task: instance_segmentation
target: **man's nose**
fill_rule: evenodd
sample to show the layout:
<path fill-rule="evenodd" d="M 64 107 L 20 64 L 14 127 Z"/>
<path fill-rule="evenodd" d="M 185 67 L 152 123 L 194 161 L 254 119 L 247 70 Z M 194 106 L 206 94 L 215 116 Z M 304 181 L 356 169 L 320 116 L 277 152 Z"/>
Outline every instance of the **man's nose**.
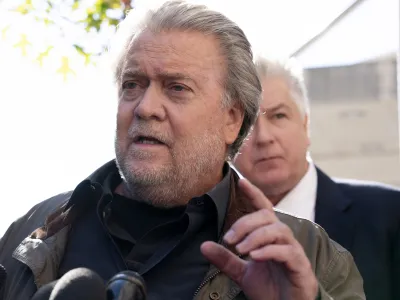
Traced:
<path fill-rule="evenodd" d="M 165 119 L 166 114 L 164 104 L 164 96 L 161 89 L 157 87 L 155 83 L 150 83 L 143 95 L 138 102 L 134 109 L 134 113 L 135 117 L 146 120 L 151 119 L 161 120 Z"/>
<path fill-rule="evenodd" d="M 253 138 L 255 138 L 255 143 L 258 145 L 265 145 L 273 143 L 274 139 L 274 136 L 270 124 L 266 121 L 259 118 L 256 123 L 253 132 Z"/>

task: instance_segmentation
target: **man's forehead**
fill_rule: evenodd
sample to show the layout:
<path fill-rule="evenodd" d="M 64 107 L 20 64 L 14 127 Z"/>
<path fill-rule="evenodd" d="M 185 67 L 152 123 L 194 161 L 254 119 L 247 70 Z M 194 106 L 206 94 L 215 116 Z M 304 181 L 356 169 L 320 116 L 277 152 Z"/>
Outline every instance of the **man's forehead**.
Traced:
<path fill-rule="evenodd" d="M 183 64 L 156 63 L 157 62 L 149 63 L 145 60 L 137 59 L 127 59 L 122 72 L 122 77 L 132 77 L 137 76 L 165 78 L 187 79 L 192 80 L 196 78 L 200 78 L 204 80 L 207 76 L 203 70 L 195 67 Z"/>
<path fill-rule="evenodd" d="M 219 50 L 214 46 L 214 50 L 209 47 L 204 47 L 205 42 L 212 46 L 212 43 L 207 36 L 194 33 L 191 34 L 183 32 L 181 36 L 176 33 L 165 33 L 149 34 L 143 33 L 133 41 L 128 51 L 123 69 L 135 69 L 143 71 L 149 71 L 145 69 L 150 67 L 152 72 L 163 73 L 168 73 L 178 71 L 182 73 L 189 73 L 206 71 L 213 69 L 222 64 L 223 60 Z"/>
<path fill-rule="evenodd" d="M 291 100 L 291 96 L 288 84 L 287 85 L 286 81 L 280 78 L 270 78 L 272 79 L 267 79 L 262 82 L 263 89 L 262 98 L 262 105 L 270 107 L 271 106 L 275 106 L 281 103 L 286 103 Z"/>

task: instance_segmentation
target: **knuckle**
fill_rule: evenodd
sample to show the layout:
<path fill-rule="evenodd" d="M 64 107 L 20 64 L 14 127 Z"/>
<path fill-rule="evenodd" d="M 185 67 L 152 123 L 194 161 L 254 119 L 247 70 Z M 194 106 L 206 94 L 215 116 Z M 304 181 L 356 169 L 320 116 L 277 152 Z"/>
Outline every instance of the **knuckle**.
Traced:
<path fill-rule="evenodd" d="M 231 229 L 237 233 L 237 234 L 242 232 L 243 231 L 242 229 L 248 226 L 248 223 L 249 221 L 247 217 L 248 216 L 244 217 L 243 217 L 234 223 L 231 228 L 233 228 Z"/>
<path fill-rule="evenodd" d="M 270 211 L 268 209 L 264 208 L 259 211 L 259 212 L 262 218 L 264 219 L 268 219 L 270 216 Z"/>
<path fill-rule="evenodd" d="M 246 241 L 250 244 L 254 244 L 258 239 L 258 237 L 257 232 L 254 232 L 250 234 L 246 237 Z"/>
<path fill-rule="evenodd" d="M 262 229 L 262 235 L 265 236 L 266 236 L 270 235 L 271 231 L 270 233 L 270 228 L 267 226 L 263 226 Z"/>
<path fill-rule="evenodd" d="M 231 226 L 231 230 L 233 230 L 236 234 L 240 233 L 241 224 L 240 220 L 236 222 Z"/>

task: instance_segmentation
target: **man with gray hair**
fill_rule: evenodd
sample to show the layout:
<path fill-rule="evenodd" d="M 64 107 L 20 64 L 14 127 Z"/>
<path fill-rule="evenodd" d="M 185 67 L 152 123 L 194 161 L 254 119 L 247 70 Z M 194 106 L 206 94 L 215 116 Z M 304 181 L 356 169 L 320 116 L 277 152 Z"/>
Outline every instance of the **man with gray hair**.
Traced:
<path fill-rule="evenodd" d="M 269 200 L 254 186 L 233 171 L 227 161 L 235 155 L 256 119 L 261 95 L 261 87 L 254 64 L 250 45 L 242 30 L 225 16 L 204 6 L 173 0 L 143 14 L 135 13 L 129 15 L 117 31 L 117 49 L 110 49 L 117 59 L 115 65 L 115 77 L 119 95 L 115 145 L 116 159 L 101 167 L 69 193 L 56 196 L 37 205 L 23 217 L 12 224 L 0 242 L 0 262 L 8 271 L 8 279 L 5 285 L 5 299 L 28 299 L 38 290 L 41 295 L 52 290 L 58 279 L 79 267 L 91 269 L 105 281 L 123 270 L 135 270 L 146 280 L 148 299 L 294 299 L 298 300 L 321 299 L 365 299 L 362 287 L 362 280 L 350 254 L 328 238 L 321 228 L 288 215 L 275 213 Z"/>
<path fill-rule="evenodd" d="M 260 189 L 277 209 L 295 216 L 313 221 L 322 226 L 333 239 L 351 252 L 364 280 L 364 288 L 368 300 L 391 300 L 400 299 L 400 191 L 394 187 L 386 186 L 377 183 L 332 179 L 314 165 L 308 152 L 310 143 L 309 128 L 309 103 L 301 69 L 295 64 L 294 60 L 280 61 L 269 59 L 264 55 L 256 59 L 256 65 L 263 89 L 263 95 L 261 103 L 261 112 L 250 136 L 241 149 L 235 160 L 235 166 L 242 174 Z"/>

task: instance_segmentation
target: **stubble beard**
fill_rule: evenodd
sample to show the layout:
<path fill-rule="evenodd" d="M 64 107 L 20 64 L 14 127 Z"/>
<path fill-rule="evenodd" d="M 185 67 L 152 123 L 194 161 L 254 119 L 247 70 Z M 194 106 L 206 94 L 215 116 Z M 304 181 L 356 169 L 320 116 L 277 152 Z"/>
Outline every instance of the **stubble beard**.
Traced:
<path fill-rule="evenodd" d="M 115 141 L 116 159 L 118 168 L 125 185 L 126 192 L 130 198 L 147 203 L 154 206 L 164 208 L 169 208 L 186 205 L 191 198 L 195 197 L 207 192 L 204 187 L 204 182 L 207 182 L 211 174 L 215 174 L 222 166 L 225 159 L 225 144 L 220 135 L 213 132 L 209 132 L 200 137 L 195 138 L 179 148 L 184 150 L 177 153 L 171 152 L 171 162 L 160 166 L 150 168 L 142 169 L 135 168 L 134 163 L 130 163 L 129 155 L 135 159 L 148 158 L 146 153 L 131 153 L 123 154 L 119 147 L 117 137 Z"/>

